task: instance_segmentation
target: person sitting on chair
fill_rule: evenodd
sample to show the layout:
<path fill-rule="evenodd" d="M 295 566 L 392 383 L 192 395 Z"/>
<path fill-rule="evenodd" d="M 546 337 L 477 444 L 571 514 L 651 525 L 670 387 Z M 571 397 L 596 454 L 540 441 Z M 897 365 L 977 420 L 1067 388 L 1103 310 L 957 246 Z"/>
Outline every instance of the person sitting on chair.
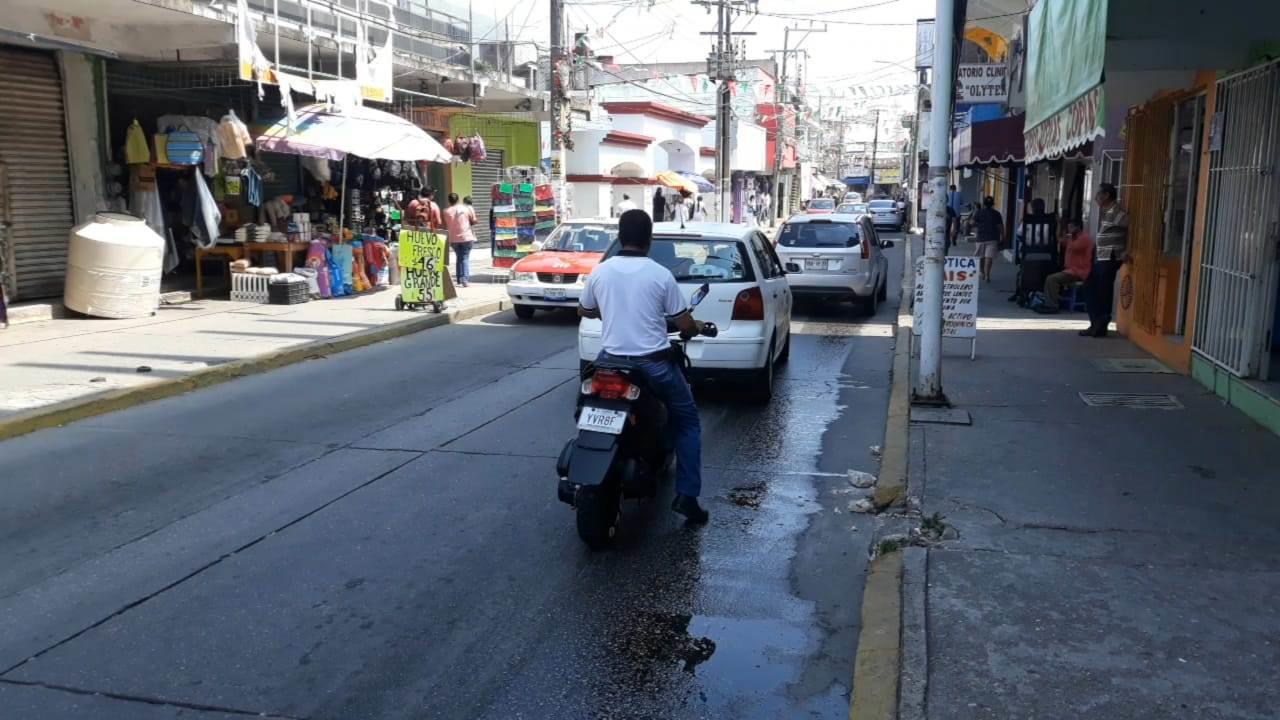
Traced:
<path fill-rule="evenodd" d="M 1044 314 L 1058 313 L 1062 291 L 1065 287 L 1086 281 L 1092 266 L 1094 245 L 1088 234 L 1083 231 L 1082 222 L 1076 218 L 1067 223 L 1066 233 L 1061 242 L 1064 269 L 1046 277 L 1044 285 L 1044 304 L 1036 307 L 1035 311 Z"/>

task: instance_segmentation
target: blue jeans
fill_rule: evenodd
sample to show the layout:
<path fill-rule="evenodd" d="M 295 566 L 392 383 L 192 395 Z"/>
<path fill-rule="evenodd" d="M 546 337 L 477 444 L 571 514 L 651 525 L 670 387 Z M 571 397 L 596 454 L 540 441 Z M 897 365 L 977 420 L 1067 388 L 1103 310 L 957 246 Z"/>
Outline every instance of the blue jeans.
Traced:
<path fill-rule="evenodd" d="M 677 459 L 676 493 L 698 498 L 701 491 L 701 431 L 699 414 L 690 388 L 681 371 L 672 361 L 664 360 L 629 358 L 648 378 L 650 391 L 654 392 L 665 404 L 668 414 L 668 431 L 671 435 Z M 617 357 L 601 351 L 600 359 Z"/>
<path fill-rule="evenodd" d="M 470 270 L 469 258 L 474 242 L 462 242 L 456 243 L 451 246 L 456 256 L 456 277 L 459 283 L 469 282 Z"/>

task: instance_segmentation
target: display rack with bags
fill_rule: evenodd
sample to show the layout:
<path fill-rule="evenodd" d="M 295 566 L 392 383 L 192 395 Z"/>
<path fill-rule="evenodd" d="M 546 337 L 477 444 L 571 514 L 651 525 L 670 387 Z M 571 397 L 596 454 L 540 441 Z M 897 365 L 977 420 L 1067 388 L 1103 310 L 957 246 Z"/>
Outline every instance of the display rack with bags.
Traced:
<path fill-rule="evenodd" d="M 491 196 L 493 204 L 495 243 L 493 258 L 494 267 L 511 267 L 519 259 L 537 250 L 555 228 L 556 222 L 553 189 L 541 176 L 532 176 L 522 181 L 498 183 L 493 186 Z M 527 180 L 542 180 L 536 183 Z"/>

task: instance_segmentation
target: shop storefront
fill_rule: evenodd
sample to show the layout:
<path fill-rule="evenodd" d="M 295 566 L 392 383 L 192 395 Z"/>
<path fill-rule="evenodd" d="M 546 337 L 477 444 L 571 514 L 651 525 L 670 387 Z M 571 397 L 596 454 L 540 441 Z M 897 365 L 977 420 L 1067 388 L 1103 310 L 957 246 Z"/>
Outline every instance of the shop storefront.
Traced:
<path fill-rule="evenodd" d="M 459 161 L 449 167 L 451 192 L 457 193 L 460 198 L 471 196 L 480 222 L 476 229 L 477 240 L 481 246 L 489 246 L 492 240 L 489 221 L 493 204 L 490 196 L 494 184 L 503 182 L 507 167 L 525 167 L 536 169 L 540 164 L 539 124 L 531 118 L 458 113 L 449 116 L 449 132 L 455 145 L 463 141 L 469 142 L 468 152 L 464 155 L 458 147 L 453 148 Z M 476 154 L 477 147 L 484 148 L 482 153 Z"/>
<path fill-rule="evenodd" d="M 257 86 L 239 80 L 235 67 L 202 67 L 197 74 L 192 66 L 112 63 L 107 70 L 110 163 L 108 203 L 142 217 L 165 243 L 163 286 L 205 288 L 203 269 L 230 267 L 231 298 L 245 299 L 246 275 L 277 275 L 296 271 L 310 282 L 311 297 L 337 297 L 393 283 L 391 259 L 399 220 L 418 189 L 429 184 L 432 171 L 441 178 L 450 158 L 441 144 L 408 120 L 350 102 L 298 104 L 289 120 L 277 86 L 266 85 L 259 100 Z M 293 92 L 293 101 L 306 100 L 307 92 Z"/>

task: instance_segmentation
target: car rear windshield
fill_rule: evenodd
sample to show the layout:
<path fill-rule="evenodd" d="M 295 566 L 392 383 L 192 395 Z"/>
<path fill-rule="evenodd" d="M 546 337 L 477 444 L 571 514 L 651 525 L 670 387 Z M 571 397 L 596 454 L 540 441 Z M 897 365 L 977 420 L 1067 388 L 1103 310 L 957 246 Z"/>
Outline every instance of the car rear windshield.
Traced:
<path fill-rule="evenodd" d="M 573 252 L 605 252 L 619 233 L 616 225 L 565 223 L 556 228 L 543 244 L 543 250 Z"/>
<path fill-rule="evenodd" d="M 867 210 L 866 204 L 856 203 L 854 204 L 842 204 L 837 209 L 837 214 L 864 214 Z"/>
<path fill-rule="evenodd" d="M 877 200 L 869 203 L 869 207 L 874 210 L 887 209 L 895 209 L 896 207 L 895 203 L 890 200 Z"/>
<path fill-rule="evenodd" d="M 810 203 L 810 207 L 818 209 L 829 209 L 834 207 L 834 200 L 827 198 L 815 198 Z"/>
<path fill-rule="evenodd" d="M 778 235 L 778 244 L 784 247 L 814 248 L 825 247 L 842 248 L 855 247 L 860 243 L 861 231 L 857 224 L 851 223 L 805 222 L 785 224 Z"/>
<path fill-rule="evenodd" d="M 755 279 L 742 242 L 727 238 L 695 238 L 654 236 L 648 257 L 669 269 L 678 281 L 719 282 L 749 282 Z M 606 254 L 606 260 L 617 255 L 621 245 L 615 242 Z"/>

